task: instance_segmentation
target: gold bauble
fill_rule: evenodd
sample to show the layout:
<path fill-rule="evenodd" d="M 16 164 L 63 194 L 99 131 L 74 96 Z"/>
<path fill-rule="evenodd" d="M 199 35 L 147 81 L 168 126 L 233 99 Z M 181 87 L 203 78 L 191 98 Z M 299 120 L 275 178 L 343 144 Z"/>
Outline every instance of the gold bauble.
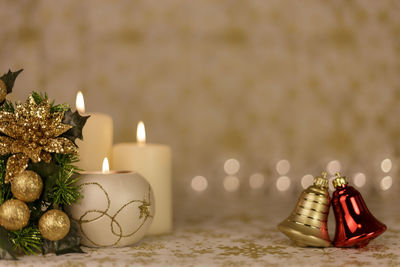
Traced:
<path fill-rule="evenodd" d="M 6 85 L 1 79 L 0 81 L 0 102 L 4 101 L 5 100 L 7 95 L 7 90 Z"/>
<path fill-rule="evenodd" d="M 8 230 L 19 230 L 23 228 L 28 224 L 30 216 L 30 211 L 27 205 L 23 202 L 19 200 L 15 199 L 10 199 L 3 203 L 0 207 L 0 225 Z"/>
<path fill-rule="evenodd" d="M 36 200 L 40 197 L 43 187 L 43 183 L 41 178 L 37 173 L 28 170 L 14 176 L 11 183 L 11 191 L 15 198 L 25 202 L 32 202 Z"/>
<path fill-rule="evenodd" d="M 64 238 L 68 234 L 70 227 L 70 221 L 67 215 L 61 210 L 54 209 L 48 211 L 42 215 L 39 221 L 39 230 L 42 236 L 47 239 L 52 241 L 56 241 Z"/>

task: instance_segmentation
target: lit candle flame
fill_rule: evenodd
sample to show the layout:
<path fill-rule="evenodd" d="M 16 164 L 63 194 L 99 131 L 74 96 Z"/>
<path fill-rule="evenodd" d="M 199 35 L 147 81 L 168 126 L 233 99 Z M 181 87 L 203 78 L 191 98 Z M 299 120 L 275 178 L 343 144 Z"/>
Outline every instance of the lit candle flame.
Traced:
<path fill-rule="evenodd" d="M 141 145 L 145 144 L 146 142 L 146 135 L 144 123 L 141 121 L 140 121 L 137 126 L 137 143 Z"/>
<path fill-rule="evenodd" d="M 80 114 L 84 114 L 85 112 L 85 108 L 84 99 L 83 95 L 81 91 L 78 91 L 76 98 L 76 108 Z"/>
<path fill-rule="evenodd" d="M 108 158 L 106 156 L 103 161 L 102 168 L 102 172 L 105 173 L 109 172 L 110 171 Z"/>

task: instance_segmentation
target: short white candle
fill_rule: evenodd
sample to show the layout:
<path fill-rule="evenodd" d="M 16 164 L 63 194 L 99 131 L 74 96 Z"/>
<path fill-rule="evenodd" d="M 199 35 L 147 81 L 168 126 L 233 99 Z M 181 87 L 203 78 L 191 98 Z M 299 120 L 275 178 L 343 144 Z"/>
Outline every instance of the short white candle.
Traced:
<path fill-rule="evenodd" d="M 137 143 L 122 143 L 114 145 L 112 156 L 112 169 L 118 169 L 131 170 L 136 171 L 144 176 L 150 184 L 153 190 L 155 198 L 155 216 L 147 234 L 153 235 L 169 233 L 172 231 L 172 195 L 171 172 L 171 150 L 169 146 L 157 144 L 146 144 L 146 138 L 144 124 L 140 122 L 137 129 Z"/>
<path fill-rule="evenodd" d="M 110 157 L 113 140 L 113 120 L 109 115 L 101 113 L 85 113 L 85 108 L 83 95 L 79 90 L 76 100 L 76 108 L 81 115 L 90 115 L 90 117 L 87 121 L 83 130 L 83 140 L 77 140 L 76 143 L 79 148 L 79 152 L 80 160 L 77 164 L 78 167 L 86 171 L 93 171 L 98 169 L 99 162 L 101 162 L 106 157 Z"/>
<path fill-rule="evenodd" d="M 131 245 L 139 241 L 145 234 L 149 228 L 154 215 L 154 200 L 153 193 L 149 184 L 141 175 L 135 172 L 121 171 L 110 171 L 107 158 L 104 158 L 102 172 L 83 172 L 79 174 L 79 179 L 76 185 L 81 187 L 82 198 L 76 203 L 66 208 L 71 217 L 79 224 L 79 232 L 82 238 L 81 244 L 90 247 L 121 247 Z"/>

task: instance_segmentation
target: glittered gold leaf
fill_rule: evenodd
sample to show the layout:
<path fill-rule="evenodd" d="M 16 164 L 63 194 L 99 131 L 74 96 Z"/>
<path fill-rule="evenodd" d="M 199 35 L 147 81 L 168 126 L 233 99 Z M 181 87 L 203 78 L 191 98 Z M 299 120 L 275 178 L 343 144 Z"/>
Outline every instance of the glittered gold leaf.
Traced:
<path fill-rule="evenodd" d="M 11 153 L 11 145 L 13 141 L 11 138 L 4 136 L 0 136 L 0 154 L 2 155 L 6 155 L 10 153 Z"/>
<path fill-rule="evenodd" d="M 58 138 L 50 140 L 43 148 L 45 151 L 53 153 L 57 153 L 68 154 L 77 153 L 77 149 L 75 145 L 69 139 L 61 137 Z"/>
<path fill-rule="evenodd" d="M 77 147 L 71 140 L 60 136 L 74 127 L 63 122 L 64 116 L 64 112 L 51 112 L 51 104 L 47 98 L 43 98 L 38 101 L 37 94 L 32 93 L 24 104 L 18 103 L 15 108 L 14 113 L 0 110 L 0 133 L 7 136 L 1 136 L 0 141 L 0 155 L 14 154 L 9 159 L 7 163 L 7 182 L 16 174 L 26 169 L 29 159 L 31 159 L 33 163 L 37 163 L 41 161 L 50 162 L 52 157 L 50 153 L 73 154 L 77 154 Z M 17 159 L 22 159 L 19 163 Z"/>

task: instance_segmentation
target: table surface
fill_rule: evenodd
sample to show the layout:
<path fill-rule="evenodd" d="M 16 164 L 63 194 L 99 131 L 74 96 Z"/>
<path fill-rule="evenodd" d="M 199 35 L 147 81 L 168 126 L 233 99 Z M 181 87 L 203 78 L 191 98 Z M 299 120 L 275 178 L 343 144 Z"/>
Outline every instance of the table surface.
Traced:
<path fill-rule="evenodd" d="M 389 227 L 383 235 L 372 241 L 368 246 L 359 249 L 321 248 L 304 248 L 298 247 L 277 230 L 276 224 L 286 217 L 295 205 L 295 201 L 273 200 L 248 199 L 244 200 L 239 199 L 228 200 L 229 205 L 214 200 L 198 201 L 184 203 L 176 207 L 175 229 L 173 233 L 169 235 L 145 237 L 142 241 L 132 247 L 95 249 L 83 247 L 85 254 L 70 254 L 59 256 L 53 254 L 21 257 L 18 261 L 3 260 L 0 265 L 9 266 L 119 266 L 277 266 L 354 266 L 400 266 L 400 209 L 390 199 L 375 201 L 376 205 L 369 206 L 372 213 Z M 335 222 L 331 213 L 328 222 L 330 235 L 334 234 Z"/>

